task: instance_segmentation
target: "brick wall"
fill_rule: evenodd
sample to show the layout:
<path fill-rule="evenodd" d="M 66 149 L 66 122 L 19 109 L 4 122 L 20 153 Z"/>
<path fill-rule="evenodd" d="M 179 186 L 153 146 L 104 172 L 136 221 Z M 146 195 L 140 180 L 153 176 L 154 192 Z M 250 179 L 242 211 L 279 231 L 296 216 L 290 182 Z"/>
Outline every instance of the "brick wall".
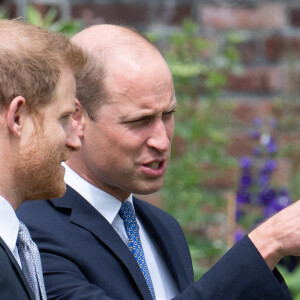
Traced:
<path fill-rule="evenodd" d="M 229 1 L 167 0 L 163 1 L 159 0 L 101 0 L 88 1 L 80 0 L 69 1 L 71 17 L 84 19 L 85 25 L 101 23 L 117 23 L 133 25 L 141 30 L 151 29 L 158 30 L 167 34 L 175 29 L 184 18 L 191 18 L 201 24 L 202 35 L 221 39 L 226 32 L 237 31 L 242 32 L 245 41 L 239 46 L 245 67 L 244 75 L 240 77 L 232 76 L 229 81 L 228 88 L 230 95 L 237 95 L 244 94 L 259 99 L 280 94 L 283 88 L 287 86 L 284 59 L 287 48 L 292 48 L 295 52 L 296 56 L 300 57 L 300 2 L 288 0 L 277 1 L 261 0 L 236 1 L 234 5 Z M 16 13 L 16 1 L 5 1 L 1 0 L 0 5 L 8 7 L 13 17 Z M 34 3 L 51 3 L 51 0 L 30 0 Z M 49 5 L 39 4 L 39 9 L 44 13 Z"/>
<path fill-rule="evenodd" d="M 233 101 L 236 105 L 235 118 L 239 121 L 241 130 L 236 130 L 229 135 L 232 142 L 227 152 L 236 156 L 246 155 L 251 148 L 251 144 L 245 136 L 246 129 L 251 126 L 252 118 L 258 116 L 263 118 L 273 115 L 278 115 L 278 109 L 273 106 L 274 99 L 285 98 L 292 93 L 298 102 L 299 67 L 298 60 L 300 56 L 300 3 L 296 0 L 283 0 L 279 1 L 261 0 L 233 1 L 177 0 L 162 1 L 158 0 L 97 0 L 92 1 L 74 0 L 69 2 L 71 17 L 83 19 L 86 26 L 101 23 L 112 23 L 133 25 L 140 30 L 156 30 L 165 35 L 177 29 L 184 18 L 190 18 L 198 22 L 201 27 L 201 34 L 212 39 L 221 40 L 226 33 L 236 31 L 242 33 L 244 39 L 239 48 L 243 64 L 243 73 L 238 76 L 233 74 L 228 77 L 228 82 L 224 100 Z M 5 1 L 1 0 L 0 4 L 10 10 L 11 16 L 15 16 L 17 10 L 14 1 Z M 50 5 L 44 4 L 38 4 L 38 8 L 44 13 Z M 294 166 L 297 162 L 289 157 L 286 163 Z M 294 59 L 289 62 L 286 55 L 292 51 Z M 279 139 L 283 141 L 287 135 L 286 131 Z M 37 3 L 42 1 L 32 1 Z"/>

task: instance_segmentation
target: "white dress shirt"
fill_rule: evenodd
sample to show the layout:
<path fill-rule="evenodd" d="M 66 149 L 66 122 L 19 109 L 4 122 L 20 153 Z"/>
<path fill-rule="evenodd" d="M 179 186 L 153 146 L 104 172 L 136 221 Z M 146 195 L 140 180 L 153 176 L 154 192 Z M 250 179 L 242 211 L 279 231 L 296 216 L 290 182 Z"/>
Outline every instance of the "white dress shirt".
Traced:
<path fill-rule="evenodd" d="M 19 225 L 19 221 L 17 217 L 13 208 L 7 200 L 1 196 L 0 197 L 0 236 L 8 247 L 21 267 L 21 264 L 17 246 L 16 247 L 17 236 L 18 238 Z"/>
<path fill-rule="evenodd" d="M 123 221 L 118 214 L 122 203 L 116 198 L 94 186 L 82 178 L 69 167 L 63 163 L 66 170 L 65 175 L 65 182 L 76 191 L 84 198 L 100 213 L 105 217 L 126 244 L 129 244 Z M 138 218 L 137 218 L 142 246 L 144 251 L 146 261 L 151 277 L 157 300 L 171 299 L 177 295 L 179 291 L 177 286 L 171 274 L 156 245 L 146 231 Z M 125 200 L 132 202 L 132 194 Z"/>

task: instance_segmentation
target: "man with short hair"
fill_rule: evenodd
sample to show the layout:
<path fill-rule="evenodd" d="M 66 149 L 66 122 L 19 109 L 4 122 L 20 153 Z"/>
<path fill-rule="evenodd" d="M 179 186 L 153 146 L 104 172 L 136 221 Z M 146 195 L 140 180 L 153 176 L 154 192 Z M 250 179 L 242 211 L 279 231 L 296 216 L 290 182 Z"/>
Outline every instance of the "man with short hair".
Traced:
<path fill-rule="evenodd" d="M 216 265 L 197 282 L 193 283 L 193 272 L 190 254 L 183 232 L 176 220 L 164 211 L 134 197 L 132 193 L 147 194 L 157 191 L 162 187 L 171 149 L 171 143 L 174 131 L 174 115 L 176 104 L 172 76 L 166 63 L 156 48 L 143 37 L 131 29 L 110 25 L 99 25 L 85 29 L 72 39 L 85 50 L 89 58 L 84 70 L 77 75 L 77 96 L 80 103 L 73 118 L 83 147 L 67 161 L 65 180 L 68 186 L 66 195 L 58 200 L 51 199 L 25 204 L 19 209 L 19 216 L 29 227 L 40 248 L 47 292 L 51 299 L 174 299 L 290 299 L 290 293 L 275 266 L 282 255 L 292 253 L 284 247 L 288 238 L 296 239 L 289 227 L 284 227 L 289 235 L 279 237 L 274 231 L 265 232 L 267 222 L 251 234 L 251 241 L 247 236 L 229 251 Z M 280 219 L 272 218 L 272 225 Z"/>
<path fill-rule="evenodd" d="M 18 220 L 15 211 L 25 200 L 49 197 L 61 197 L 66 189 L 64 181 L 64 170 L 60 163 L 68 159 L 72 151 L 80 149 L 81 143 L 73 128 L 71 116 L 75 109 L 75 92 L 76 88 L 74 74 L 83 67 L 86 59 L 82 51 L 63 36 L 17 20 L 0 20 L 0 149 L 0 300 L 46 299 L 44 284 L 38 249 L 31 239 L 26 226 Z"/>

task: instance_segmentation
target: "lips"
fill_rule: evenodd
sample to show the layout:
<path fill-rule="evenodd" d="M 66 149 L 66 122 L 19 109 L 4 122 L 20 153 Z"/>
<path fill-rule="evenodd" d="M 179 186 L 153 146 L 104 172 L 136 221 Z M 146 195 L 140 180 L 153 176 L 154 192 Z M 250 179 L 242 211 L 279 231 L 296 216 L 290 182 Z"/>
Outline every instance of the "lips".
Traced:
<path fill-rule="evenodd" d="M 141 168 L 142 172 L 146 175 L 150 177 L 156 177 L 164 175 L 164 174 L 166 170 L 167 164 L 166 160 L 162 160 L 164 161 L 153 161 L 142 165 Z"/>
<path fill-rule="evenodd" d="M 145 165 L 145 166 L 155 170 L 158 169 L 161 163 L 162 162 L 152 162 L 150 163 Z"/>

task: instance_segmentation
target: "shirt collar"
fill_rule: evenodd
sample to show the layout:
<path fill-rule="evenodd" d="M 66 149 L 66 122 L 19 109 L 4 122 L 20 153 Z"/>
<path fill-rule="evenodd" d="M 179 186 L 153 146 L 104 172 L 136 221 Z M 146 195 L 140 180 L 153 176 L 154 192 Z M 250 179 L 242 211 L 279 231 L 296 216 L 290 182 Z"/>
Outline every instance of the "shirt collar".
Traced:
<path fill-rule="evenodd" d="M 111 225 L 118 214 L 121 206 L 121 201 L 109 194 L 91 184 L 81 177 L 67 165 L 64 163 L 62 163 L 65 169 L 65 175 L 64 179 L 66 183 L 76 191 L 92 205 L 100 214 L 104 216 Z M 125 201 L 130 201 L 133 205 L 132 194 Z"/>
<path fill-rule="evenodd" d="M 16 243 L 18 235 L 19 225 L 19 221 L 16 215 L 14 210 L 10 204 L 6 199 L 1 196 L 0 197 L 0 235 L 3 240 L 10 250 L 13 252 L 16 246 Z"/>

